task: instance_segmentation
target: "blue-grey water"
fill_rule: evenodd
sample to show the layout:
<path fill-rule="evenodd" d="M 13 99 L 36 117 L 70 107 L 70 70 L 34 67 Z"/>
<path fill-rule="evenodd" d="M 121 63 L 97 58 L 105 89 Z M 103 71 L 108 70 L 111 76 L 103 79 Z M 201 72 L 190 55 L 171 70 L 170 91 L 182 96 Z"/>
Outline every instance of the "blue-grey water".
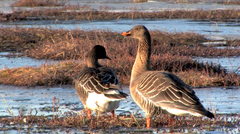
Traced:
<path fill-rule="evenodd" d="M 37 112 L 37 115 L 55 115 L 57 114 L 61 116 L 65 112 L 70 111 L 76 113 L 80 112 L 83 108 L 83 105 L 77 95 L 75 91 L 74 86 L 69 86 L 47 87 L 35 87 L 27 88 L 29 87 L 6 86 L 0 86 L 0 94 L 2 99 L 5 99 L 6 102 L 0 100 L 0 116 L 7 116 L 11 117 L 12 116 L 9 111 L 9 107 L 13 115 L 15 116 L 19 115 L 19 111 L 25 115 L 35 115 Z M 222 88 L 217 88 L 211 87 L 209 88 L 198 88 L 194 89 L 197 95 L 200 99 L 203 105 L 208 108 L 213 112 L 220 114 L 225 114 L 240 113 L 240 89 L 234 87 L 230 89 Z M 126 115 L 130 113 L 141 114 L 144 118 L 144 113 L 133 101 L 131 97 L 127 99 L 122 101 L 119 107 L 116 111 L 116 114 Z M 53 97 L 57 97 L 56 98 L 55 108 L 57 105 L 57 101 L 59 98 L 59 107 L 57 111 L 53 112 L 52 109 Z M 214 131 L 208 131 L 204 129 L 195 128 L 197 132 L 201 132 L 214 133 Z M 126 93 L 130 94 L 128 86 L 123 86 L 123 89 Z M 229 128 L 224 129 L 216 128 L 215 132 L 220 133 Z M 231 132 L 239 132 L 238 128 L 232 128 Z M 165 129 L 163 128 L 160 132 Z M 50 131 L 55 131 L 54 129 Z"/>
<path fill-rule="evenodd" d="M 3 85 L 0 88 L 1 99 L 5 99 L 7 103 L 0 101 L 0 116 L 12 116 L 5 110 L 8 110 L 7 104 L 8 105 L 9 105 L 14 115 L 18 115 L 18 111 L 25 111 L 24 113 L 28 114 L 30 109 L 38 109 L 38 115 L 49 115 L 56 114 L 56 112 L 52 112 L 52 107 L 53 97 L 59 98 L 59 103 L 61 108 L 59 112 L 65 111 L 70 109 L 74 109 L 73 106 L 79 111 L 83 109 L 83 105 L 77 95 L 73 86 L 46 87 L 23 87 Z M 199 97 L 203 105 L 213 111 L 219 114 L 223 114 L 240 113 L 240 91 L 238 87 L 226 88 L 211 87 L 207 88 L 195 88 L 196 95 Z M 126 114 L 126 111 L 134 112 L 135 113 L 139 110 L 141 111 L 137 105 L 133 101 L 131 97 L 127 99 L 122 101 L 122 105 L 116 111 L 117 114 Z M 128 86 L 124 86 L 123 89 L 126 93 L 130 94 Z"/>
<path fill-rule="evenodd" d="M 8 68 L 26 67 L 28 66 L 33 67 L 39 67 L 43 64 L 51 64 L 59 62 L 60 61 L 52 60 L 39 60 L 27 57 L 17 56 L 11 57 L 7 56 L 12 54 L 11 53 L 5 52 L 0 52 L 0 70 Z"/>
<path fill-rule="evenodd" d="M 240 57 L 221 57 L 207 58 L 198 57 L 194 58 L 194 59 L 200 62 L 206 63 L 210 63 L 208 64 L 212 63 L 216 65 L 220 65 L 230 73 L 236 73 L 240 74 Z"/>
<path fill-rule="evenodd" d="M 159 30 L 168 32 L 172 33 L 173 32 L 193 32 L 198 33 L 203 35 L 207 38 L 215 40 L 223 40 L 227 38 L 233 39 L 240 38 L 240 23 L 238 22 L 232 23 L 234 22 L 215 22 L 197 21 L 182 19 L 183 20 L 168 19 L 154 20 L 144 19 L 146 20 L 139 19 L 137 20 L 121 20 L 99 21 L 78 21 L 72 20 L 62 21 L 58 20 L 58 21 L 53 20 L 45 21 L 22 21 L 18 22 L 0 23 L 0 27 L 13 27 L 17 26 L 22 27 L 29 27 L 27 28 L 35 27 L 33 28 L 40 27 L 46 27 L 56 29 L 66 29 L 71 30 L 71 29 L 94 30 L 107 30 L 112 31 L 121 32 L 129 30 L 135 25 L 144 25 L 150 30 Z"/>

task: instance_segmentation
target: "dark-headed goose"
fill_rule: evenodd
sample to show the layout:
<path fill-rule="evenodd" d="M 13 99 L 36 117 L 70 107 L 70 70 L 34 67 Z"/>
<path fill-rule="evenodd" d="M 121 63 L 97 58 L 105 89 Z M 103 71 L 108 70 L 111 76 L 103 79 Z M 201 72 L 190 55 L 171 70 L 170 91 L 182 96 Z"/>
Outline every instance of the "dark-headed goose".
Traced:
<path fill-rule="evenodd" d="M 91 110 L 97 111 L 100 112 L 111 112 L 111 117 L 114 117 L 114 110 L 119 106 L 120 100 L 124 100 L 129 95 L 123 92 L 120 84 L 116 75 L 110 68 L 102 66 L 98 61 L 98 59 L 110 59 L 107 55 L 104 47 L 100 45 L 95 45 L 92 49 L 87 55 L 87 65 L 88 67 L 82 70 L 79 75 L 75 83 L 75 89 L 80 99 L 84 105 L 85 108 L 88 109 L 88 116 L 91 117 Z"/>

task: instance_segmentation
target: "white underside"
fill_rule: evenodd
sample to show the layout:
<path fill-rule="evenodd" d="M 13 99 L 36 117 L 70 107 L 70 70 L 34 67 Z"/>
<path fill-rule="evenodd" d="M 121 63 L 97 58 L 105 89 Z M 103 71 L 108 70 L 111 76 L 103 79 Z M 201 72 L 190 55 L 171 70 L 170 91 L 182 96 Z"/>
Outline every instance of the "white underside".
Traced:
<path fill-rule="evenodd" d="M 163 107 L 160 108 L 167 110 L 170 114 L 171 113 L 175 115 L 178 115 L 189 114 L 200 117 L 200 116 L 204 116 L 200 114 L 199 113 L 186 111 L 178 109 L 169 108 Z"/>
<path fill-rule="evenodd" d="M 96 110 L 102 112 L 110 112 L 117 108 L 119 105 L 120 101 L 118 100 L 113 100 L 106 97 L 102 94 L 93 93 L 89 93 L 88 98 L 86 103 L 86 107 L 90 109 L 95 111 Z"/>

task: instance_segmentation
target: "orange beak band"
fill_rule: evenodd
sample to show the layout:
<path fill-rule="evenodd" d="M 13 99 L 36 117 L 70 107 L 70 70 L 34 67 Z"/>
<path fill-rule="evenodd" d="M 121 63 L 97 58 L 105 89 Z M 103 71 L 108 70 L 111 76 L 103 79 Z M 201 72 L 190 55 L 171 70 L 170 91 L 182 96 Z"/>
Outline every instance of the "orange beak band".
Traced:
<path fill-rule="evenodd" d="M 122 33 L 122 36 L 130 36 L 131 35 L 131 31 L 126 32 Z"/>

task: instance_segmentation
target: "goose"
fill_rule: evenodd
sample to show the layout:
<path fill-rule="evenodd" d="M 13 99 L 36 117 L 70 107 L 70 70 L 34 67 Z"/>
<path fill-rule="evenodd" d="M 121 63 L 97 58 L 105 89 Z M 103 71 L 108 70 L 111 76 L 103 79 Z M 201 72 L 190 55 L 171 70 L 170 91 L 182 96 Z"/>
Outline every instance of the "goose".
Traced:
<path fill-rule="evenodd" d="M 124 36 L 134 38 L 139 40 L 137 54 L 132 70 L 131 74 L 130 85 L 130 93 L 133 99 L 138 106 L 145 112 L 147 130 L 150 126 L 151 118 L 154 116 L 162 113 L 171 115 L 171 118 L 169 120 L 170 124 L 173 124 L 173 116 L 176 115 L 190 114 L 196 116 L 206 116 L 210 118 L 214 118 L 214 116 L 211 112 L 207 111 L 201 103 L 199 99 L 195 94 L 194 90 L 190 86 L 186 84 L 177 76 L 169 72 L 163 71 L 154 71 L 150 66 L 151 44 L 151 38 L 150 34 L 148 30 L 145 26 L 141 25 L 137 25 L 130 30 L 121 34 Z"/>
<path fill-rule="evenodd" d="M 97 45 L 92 48 L 92 50 L 88 52 L 87 57 L 87 67 L 85 68 L 80 72 L 78 77 L 75 82 L 75 89 L 80 99 L 84 106 L 84 108 L 88 110 L 87 114 L 90 119 L 91 117 L 91 110 L 103 113 L 104 112 L 111 112 L 111 116 L 113 119 L 114 115 L 114 110 L 118 108 L 120 101 L 128 97 L 128 94 L 127 94 L 123 92 L 120 84 L 118 79 L 116 75 L 110 68 L 102 66 L 98 61 L 98 59 L 107 59 L 111 60 L 106 53 L 106 51 L 104 47 L 100 45 Z"/>

